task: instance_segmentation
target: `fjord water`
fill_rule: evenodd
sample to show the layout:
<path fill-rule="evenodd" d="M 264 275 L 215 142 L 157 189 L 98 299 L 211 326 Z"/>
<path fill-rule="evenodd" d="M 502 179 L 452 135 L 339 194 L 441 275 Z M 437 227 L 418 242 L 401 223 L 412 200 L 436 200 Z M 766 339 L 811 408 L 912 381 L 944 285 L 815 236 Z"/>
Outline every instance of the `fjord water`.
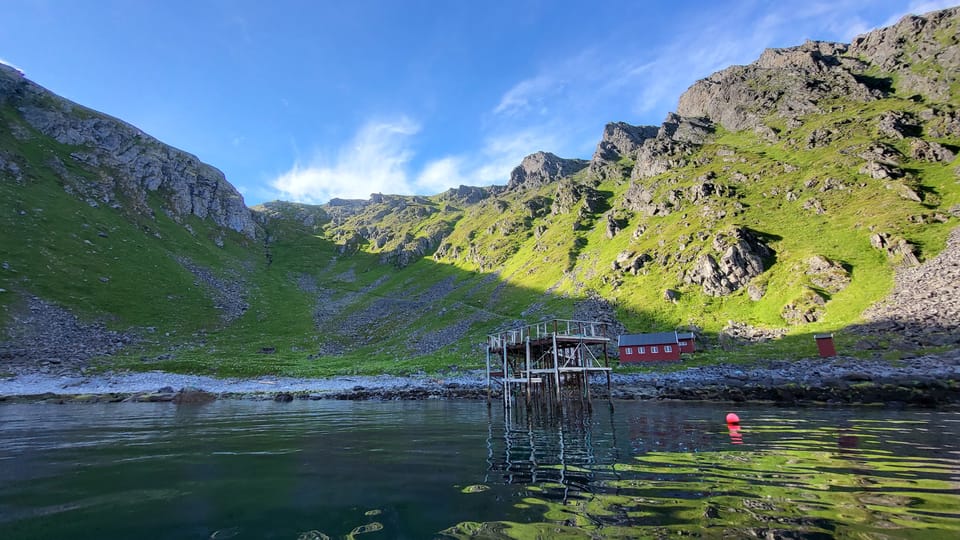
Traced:
<path fill-rule="evenodd" d="M 196 406 L 162 404 L 0 405 L 0 538 L 215 538 L 317 539 L 322 538 L 412 538 L 657 537 L 692 531 L 708 537 L 873 538 L 960 538 L 960 411 L 896 410 L 865 408 L 782 408 L 754 406 L 739 408 L 740 428 L 723 423 L 728 409 L 709 404 L 598 401 L 590 411 L 583 408 L 504 412 L 501 403 L 463 402 L 220 401 Z"/>

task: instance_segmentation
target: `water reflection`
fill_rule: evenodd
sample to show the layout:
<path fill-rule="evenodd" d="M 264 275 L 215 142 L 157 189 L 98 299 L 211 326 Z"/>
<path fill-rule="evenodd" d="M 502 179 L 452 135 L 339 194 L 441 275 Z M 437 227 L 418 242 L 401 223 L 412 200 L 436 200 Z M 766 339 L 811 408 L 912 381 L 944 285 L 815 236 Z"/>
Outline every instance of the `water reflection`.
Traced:
<path fill-rule="evenodd" d="M 457 402 L 218 402 L 190 409 L 154 404 L 0 406 L 0 539 L 53 538 L 279 538 L 431 538 L 439 533 L 453 538 L 662 537 L 691 533 L 706 537 L 960 538 L 960 412 L 859 409 L 791 409 L 757 406 L 740 409 L 742 444 L 734 444 L 722 410 L 711 404 L 594 401 L 592 409 L 515 409 L 510 416 L 483 403 Z"/>
<path fill-rule="evenodd" d="M 564 501 L 591 490 L 590 486 L 604 469 L 599 464 L 615 462 L 618 456 L 612 412 L 594 415 L 588 406 L 568 403 L 565 407 L 516 407 L 499 410 L 504 415 L 499 423 L 489 418 L 488 427 L 487 481 L 502 481 L 508 484 L 538 484 L 544 486 L 543 497 Z M 598 421 L 604 421 L 606 425 L 602 430 L 604 437 L 602 444 L 595 448 L 594 433 Z"/>
<path fill-rule="evenodd" d="M 525 495 L 517 507 L 535 509 L 541 516 L 528 521 L 464 522 L 442 532 L 447 537 L 523 538 L 552 536 L 630 538 L 694 533 L 710 537 L 846 538 L 960 538 L 960 433 L 957 412 L 904 412 L 828 409 L 750 411 L 748 439 L 741 423 L 728 423 L 712 408 L 629 405 L 615 413 L 612 407 L 512 410 L 500 421 L 492 415 L 488 428 L 488 481 L 521 486 Z"/>

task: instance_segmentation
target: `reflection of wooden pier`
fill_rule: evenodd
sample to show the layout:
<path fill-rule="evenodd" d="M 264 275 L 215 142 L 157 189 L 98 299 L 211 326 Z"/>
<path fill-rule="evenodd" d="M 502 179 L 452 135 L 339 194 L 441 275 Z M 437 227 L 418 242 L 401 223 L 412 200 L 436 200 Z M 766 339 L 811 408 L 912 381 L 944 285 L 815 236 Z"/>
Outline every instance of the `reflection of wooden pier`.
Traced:
<path fill-rule="evenodd" d="M 608 396 L 610 388 L 610 371 L 607 347 L 610 339 L 606 334 L 606 326 L 603 322 L 554 319 L 488 335 L 486 367 L 487 371 L 488 398 L 495 384 L 501 386 L 505 407 L 509 408 L 515 396 L 524 395 L 528 404 L 534 399 L 560 404 L 565 398 L 590 400 L 590 380 L 593 375 L 605 374 Z"/>

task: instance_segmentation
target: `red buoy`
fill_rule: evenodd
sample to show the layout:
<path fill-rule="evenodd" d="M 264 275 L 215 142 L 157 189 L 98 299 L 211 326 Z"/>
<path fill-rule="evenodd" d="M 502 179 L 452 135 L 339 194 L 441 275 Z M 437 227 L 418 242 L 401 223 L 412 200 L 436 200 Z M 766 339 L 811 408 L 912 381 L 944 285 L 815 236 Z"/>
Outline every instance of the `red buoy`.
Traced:
<path fill-rule="evenodd" d="M 740 420 L 737 414 L 733 413 L 728 413 L 726 416 L 726 422 L 729 424 L 739 424 Z"/>

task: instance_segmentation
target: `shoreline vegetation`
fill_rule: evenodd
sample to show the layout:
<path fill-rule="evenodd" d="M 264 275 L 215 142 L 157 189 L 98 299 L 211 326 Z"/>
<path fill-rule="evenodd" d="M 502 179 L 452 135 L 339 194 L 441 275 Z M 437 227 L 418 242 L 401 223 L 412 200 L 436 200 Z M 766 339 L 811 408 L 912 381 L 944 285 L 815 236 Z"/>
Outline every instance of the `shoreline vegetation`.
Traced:
<path fill-rule="evenodd" d="M 758 362 L 749 366 L 726 364 L 690 367 L 678 370 L 658 371 L 659 365 L 644 373 L 614 373 L 610 398 L 620 400 L 690 400 L 733 403 L 755 402 L 788 405 L 862 405 L 943 407 L 960 405 L 960 349 L 933 355 L 926 355 L 894 361 L 866 360 L 849 357 Z M 384 401 L 438 399 L 480 400 L 488 398 L 484 371 L 451 371 L 436 375 L 394 376 L 348 376 L 320 379 L 270 377 L 218 379 L 213 377 L 160 372 L 53 375 L 22 373 L 0 378 L 0 403 L 60 403 L 167 402 L 179 404 L 204 403 L 220 399 L 238 399 L 286 401 L 331 399 Z M 599 389 L 605 385 L 605 380 L 598 379 L 593 382 Z M 492 397 L 499 400 L 499 391 L 495 389 Z"/>

